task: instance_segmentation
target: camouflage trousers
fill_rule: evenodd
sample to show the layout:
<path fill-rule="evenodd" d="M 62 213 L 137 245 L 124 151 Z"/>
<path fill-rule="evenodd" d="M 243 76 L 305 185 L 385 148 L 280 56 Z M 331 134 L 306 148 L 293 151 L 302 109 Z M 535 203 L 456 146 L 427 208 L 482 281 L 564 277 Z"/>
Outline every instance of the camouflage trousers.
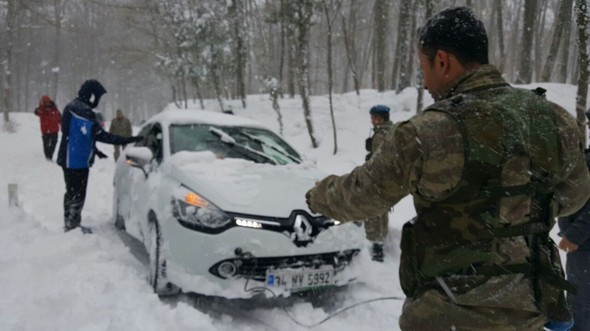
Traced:
<path fill-rule="evenodd" d="M 415 298 L 409 298 L 405 300 L 399 323 L 401 330 L 408 331 L 440 331 L 449 330 L 463 331 L 488 330 L 493 331 L 543 330 L 547 319 L 535 306 L 531 286 L 529 281 L 511 276 L 505 277 L 493 277 L 485 283 L 464 293 L 454 295 L 457 303 L 452 301 L 444 292 L 437 289 L 428 290 Z"/>
<path fill-rule="evenodd" d="M 374 242 L 378 242 L 383 243 L 387 237 L 388 233 L 388 212 L 387 212 L 377 217 L 368 219 L 364 224 L 366 237 L 369 241 Z"/>

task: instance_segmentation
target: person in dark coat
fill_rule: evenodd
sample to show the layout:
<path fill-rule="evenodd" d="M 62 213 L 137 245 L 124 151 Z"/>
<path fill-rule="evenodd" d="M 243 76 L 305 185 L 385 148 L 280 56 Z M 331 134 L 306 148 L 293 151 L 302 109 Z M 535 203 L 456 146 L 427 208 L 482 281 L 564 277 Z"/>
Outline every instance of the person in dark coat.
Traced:
<path fill-rule="evenodd" d="M 142 138 L 136 137 L 123 137 L 111 134 L 104 130 L 101 124 L 97 122 L 93 108 L 96 108 L 101 98 L 106 92 L 105 88 L 98 81 L 91 79 L 83 83 L 78 93 L 78 97 L 69 103 L 63 111 L 62 124 L 62 135 L 57 163 L 63 168 L 66 190 L 64 201 L 64 231 L 68 231 L 80 227 L 84 233 L 92 232 L 89 229 L 81 226 L 81 213 L 85 200 L 89 169 L 93 165 L 95 154 L 100 158 L 107 157 L 97 149 L 95 145 L 96 141 L 116 145 L 120 145 L 135 142 Z"/>
<path fill-rule="evenodd" d="M 124 116 L 122 111 L 119 108 L 116 112 L 116 117 L 112 120 L 108 131 L 112 134 L 119 135 L 124 137 L 128 137 L 132 136 L 132 126 L 130 120 Z M 121 145 L 114 145 L 114 157 L 115 163 L 120 155 Z M 121 147 L 125 148 L 125 144 Z"/>
<path fill-rule="evenodd" d="M 42 136 L 44 154 L 46 159 L 51 161 L 58 141 L 58 133 L 60 129 L 61 115 L 55 104 L 48 95 L 43 95 L 39 102 L 39 106 L 36 108 L 34 113 L 40 118 L 40 125 Z"/>
<path fill-rule="evenodd" d="M 559 244 L 559 248 L 567 252 L 566 265 L 566 273 L 568 281 L 577 286 L 577 294 L 568 293 L 567 297 L 568 303 L 573 314 L 574 324 L 572 331 L 590 330 L 590 302 L 588 298 L 590 297 L 590 199 L 581 209 L 572 215 L 558 219 L 558 223 L 560 231 L 559 234 L 562 238 Z M 585 150 L 586 161 L 590 172 L 590 148 Z M 585 113 L 590 121 L 590 110 Z M 590 122 L 588 124 L 590 129 Z"/>

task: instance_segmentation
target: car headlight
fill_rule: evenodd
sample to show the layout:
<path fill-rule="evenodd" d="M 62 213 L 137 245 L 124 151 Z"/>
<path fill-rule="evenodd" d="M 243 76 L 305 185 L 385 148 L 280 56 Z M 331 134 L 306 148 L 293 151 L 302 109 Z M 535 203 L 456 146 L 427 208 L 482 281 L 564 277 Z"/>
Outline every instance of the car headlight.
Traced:
<path fill-rule="evenodd" d="M 180 223 L 191 228 L 216 229 L 226 226 L 230 223 L 231 217 L 200 195 L 181 185 L 173 194 L 172 201 L 172 208 L 173 216 L 178 219 Z"/>

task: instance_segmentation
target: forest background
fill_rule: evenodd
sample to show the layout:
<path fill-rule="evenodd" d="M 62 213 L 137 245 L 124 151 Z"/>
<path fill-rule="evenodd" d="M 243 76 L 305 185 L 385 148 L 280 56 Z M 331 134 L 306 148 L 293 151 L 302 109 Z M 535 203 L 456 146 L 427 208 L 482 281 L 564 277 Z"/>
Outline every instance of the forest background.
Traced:
<path fill-rule="evenodd" d="M 216 99 L 216 110 L 229 110 L 236 105 L 247 109 L 246 94 L 269 93 L 272 99 L 299 97 L 312 147 L 317 147 L 309 96 L 349 92 L 363 93 L 363 89 L 400 92 L 408 87 L 418 89 L 417 112 L 423 107 L 422 81 L 416 54 L 417 30 L 427 18 L 445 7 L 467 5 L 484 21 L 489 37 L 490 59 L 511 83 L 554 82 L 578 85 L 576 104 L 580 130 L 584 130 L 588 88 L 588 10 L 585 0 L 290 0 L 0 0 L 0 109 L 4 117 L 4 130 L 10 131 L 10 112 L 33 112 L 41 95 L 50 95 L 61 108 L 74 97 L 81 83 L 90 77 L 100 80 L 109 92 L 100 109 L 109 120 L 120 107 L 136 125 L 162 109 L 171 101 L 184 108 L 190 99 L 199 100 L 203 108 L 205 99 Z M 338 113 L 330 103 L 334 135 L 334 154 L 337 150 L 336 124 Z M 276 101 L 277 120 L 281 121 L 280 105 Z"/>

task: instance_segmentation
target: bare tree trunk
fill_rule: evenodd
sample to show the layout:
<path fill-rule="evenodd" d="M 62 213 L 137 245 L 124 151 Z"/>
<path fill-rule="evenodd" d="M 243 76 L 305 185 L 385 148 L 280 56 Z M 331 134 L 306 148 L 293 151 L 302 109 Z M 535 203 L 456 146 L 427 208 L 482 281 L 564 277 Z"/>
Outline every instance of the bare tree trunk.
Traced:
<path fill-rule="evenodd" d="M 424 0 L 425 2 L 425 18 L 428 19 L 432 16 L 434 15 L 435 11 L 439 10 L 438 9 L 439 4 L 440 0 Z"/>
<path fill-rule="evenodd" d="M 195 89 L 197 96 L 198 97 L 201 109 L 204 110 L 205 108 L 205 107 L 201 90 L 200 84 L 198 78 L 194 77 L 192 77 L 191 81 L 193 86 Z"/>
<path fill-rule="evenodd" d="M 505 65 L 505 57 L 506 57 L 504 41 L 503 13 L 502 8 L 502 0 L 495 0 L 494 4 L 495 8 L 496 15 L 497 33 L 498 44 L 500 53 L 498 67 L 500 72 L 503 72 Z"/>
<path fill-rule="evenodd" d="M 546 15 L 548 4 L 548 0 L 540 0 L 542 10 L 538 11 L 539 16 L 537 20 L 540 23 L 536 29 L 535 37 L 534 60 L 534 78 L 537 82 L 541 76 L 542 65 L 543 51 L 545 49 L 544 45 L 545 25 Z"/>
<path fill-rule="evenodd" d="M 233 0 L 231 8 L 234 21 L 234 33 L 236 40 L 235 46 L 236 60 L 235 66 L 236 70 L 237 95 L 241 98 L 243 108 L 246 108 L 246 96 L 245 73 L 247 58 L 247 52 L 245 46 L 244 36 L 246 35 L 244 30 L 246 29 L 244 9 L 242 2 L 242 0 Z"/>
<path fill-rule="evenodd" d="M 332 32 L 333 24 L 340 9 L 342 1 L 340 0 L 334 0 L 337 2 L 335 4 L 333 0 L 331 0 L 328 5 L 327 0 L 322 0 L 323 8 L 326 20 L 327 32 L 327 58 L 328 86 L 329 101 L 330 113 L 333 130 L 334 148 L 333 152 L 334 156 L 338 151 L 337 134 L 333 105 L 333 99 L 332 95 L 333 83 L 332 60 Z M 334 14 L 331 14 L 329 8 L 334 8 Z"/>
<path fill-rule="evenodd" d="M 355 11 L 353 7 L 353 0 L 351 0 L 351 6 L 349 15 L 352 31 L 348 31 L 346 20 L 343 13 L 341 13 L 342 25 L 343 36 L 345 49 L 348 62 L 348 66 L 352 74 L 353 81 L 355 90 L 357 95 L 360 95 L 360 81 L 359 76 L 357 73 L 356 58 L 357 60 L 357 50 L 356 50 L 354 34 L 356 26 L 355 21 Z"/>
<path fill-rule="evenodd" d="M 374 80 L 377 86 L 378 91 L 382 92 L 385 91 L 385 76 L 386 54 L 386 40 L 385 36 L 387 32 L 388 12 L 389 3 L 388 0 L 376 0 L 374 6 L 374 39 L 375 49 L 373 67 L 373 71 L 375 76 Z"/>
<path fill-rule="evenodd" d="M 579 72 L 578 87 L 576 99 L 576 114 L 578 125 L 583 141 L 584 147 L 586 144 L 585 117 L 584 113 L 586 109 L 587 103 L 589 72 L 588 66 L 589 62 L 589 57 L 587 48 L 588 44 L 588 35 L 587 31 L 588 25 L 588 17 L 587 0 L 576 0 L 576 4 L 578 33 L 579 65 Z"/>
<path fill-rule="evenodd" d="M 60 52 L 61 30 L 61 23 L 62 5 L 61 0 L 54 0 L 54 21 L 55 26 L 56 38 L 54 44 L 54 55 L 52 71 L 53 75 L 52 89 L 53 95 L 53 99 L 57 100 L 58 96 L 59 82 L 60 60 Z"/>
<path fill-rule="evenodd" d="M 304 116 L 313 148 L 317 148 L 319 146 L 315 137 L 311 115 L 311 110 L 309 96 L 309 81 L 308 77 L 309 63 L 309 31 L 311 23 L 311 18 L 313 14 L 313 2 L 310 0 L 297 0 L 298 18 L 297 31 L 298 29 L 297 44 L 297 57 L 299 61 L 297 76 L 298 83 L 303 106 Z"/>
<path fill-rule="evenodd" d="M 549 53 L 546 60 L 542 73 L 541 77 L 541 81 L 549 81 L 553 70 L 555 65 L 555 60 L 557 56 L 559 51 L 560 41 L 562 38 L 565 26 L 570 24 L 571 15 L 572 15 L 573 0 L 562 0 L 558 3 L 560 4 L 558 12 L 558 15 L 555 20 L 553 30 L 554 31 L 550 45 Z"/>
<path fill-rule="evenodd" d="M 4 80 L 4 130 L 10 133 L 14 129 L 11 123 L 9 114 L 13 109 L 13 99 L 12 99 L 14 90 L 13 83 L 13 75 L 14 71 L 13 64 L 13 51 L 15 38 L 14 36 L 16 27 L 15 23 L 16 17 L 16 0 L 7 0 L 6 29 L 7 43 L 5 51 Z"/>
<path fill-rule="evenodd" d="M 409 31 L 410 36 L 408 42 L 408 58 L 407 69 L 405 74 L 403 74 L 403 77 L 407 77 L 407 87 L 411 86 L 411 81 L 414 76 L 414 66 L 417 60 L 417 57 L 411 55 L 411 50 L 415 48 L 416 43 L 415 42 L 416 35 L 417 15 L 418 9 L 419 1 L 413 1 L 411 12 L 412 13 L 411 18 L 411 27 Z"/>
<path fill-rule="evenodd" d="M 571 14 L 569 20 L 564 23 L 564 30 L 560 41 L 561 45 L 561 53 L 560 60 L 556 64 L 556 75 L 555 80 L 556 82 L 565 83 L 567 82 L 568 75 L 568 71 L 570 60 L 570 48 L 572 44 L 571 40 L 572 38 L 572 34 L 571 32 L 576 23 Z"/>
<path fill-rule="evenodd" d="M 285 51 L 286 46 L 285 43 L 286 36 L 285 33 L 285 27 L 284 22 L 281 21 L 280 26 L 280 57 L 278 75 L 278 85 L 281 90 L 282 90 L 283 82 L 284 60 L 286 52 Z M 282 98 L 282 94 L 281 92 L 281 96 Z"/>
<path fill-rule="evenodd" d="M 410 19 L 412 4 L 412 0 L 401 0 L 399 17 L 398 34 L 396 46 L 396 55 L 394 61 L 394 67 L 392 71 L 392 83 L 391 88 L 398 91 L 406 87 L 410 86 L 410 79 L 407 75 L 407 59 L 409 51 L 408 36 L 411 22 Z M 397 79 L 399 74 L 399 80 Z"/>
<path fill-rule="evenodd" d="M 538 4 L 538 0 L 525 0 L 524 9 L 524 23 L 521 41 L 522 41 L 520 68 L 520 70 L 518 74 L 517 83 L 524 83 L 526 84 L 531 83 L 532 77 L 533 60 L 532 53 L 535 27 L 537 15 L 536 15 Z"/>
<path fill-rule="evenodd" d="M 518 0 L 514 5 L 516 9 L 516 12 L 512 18 L 511 33 L 510 41 L 508 45 L 511 49 L 510 56 L 510 65 L 508 70 L 512 81 L 518 74 L 518 70 L 516 69 L 516 65 L 518 61 L 519 47 L 517 47 L 518 43 L 518 35 L 520 28 L 521 17 L 522 11 L 522 0 Z"/>
<path fill-rule="evenodd" d="M 287 55 L 287 88 L 290 98 L 294 98 L 295 93 L 295 89 L 296 83 L 295 83 L 297 67 L 297 61 L 296 56 L 297 48 L 296 50 L 297 42 L 296 33 L 295 29 L 292 24 L 287 23 L 285 26 L 286 38 L 288 46 L 286 49 Z M 290 0 L 281 0 L 280 4 L 282 13 L 285 13 L 292 4 L 289 3 Z"/>

